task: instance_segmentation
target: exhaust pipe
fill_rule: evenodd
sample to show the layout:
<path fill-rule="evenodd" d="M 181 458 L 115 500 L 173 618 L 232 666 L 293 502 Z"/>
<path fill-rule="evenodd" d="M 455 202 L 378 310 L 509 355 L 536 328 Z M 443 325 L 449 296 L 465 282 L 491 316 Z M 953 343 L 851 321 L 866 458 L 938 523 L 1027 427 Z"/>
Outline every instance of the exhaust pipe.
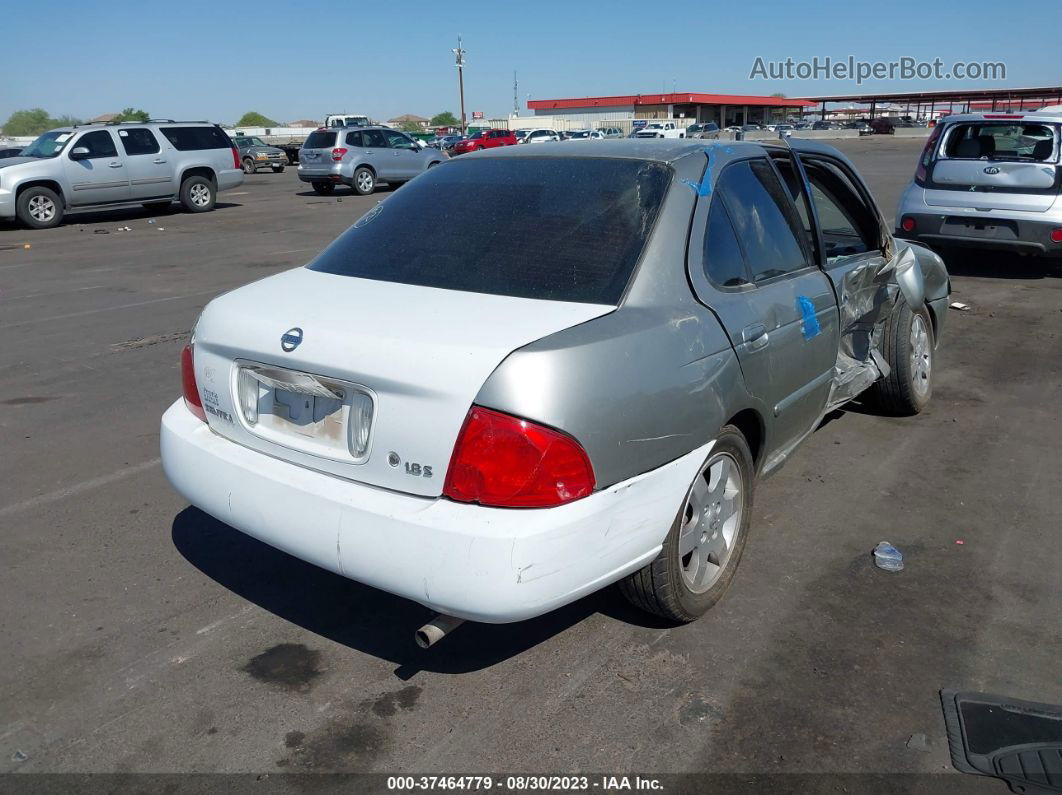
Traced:
<path fill-rule="evenodd" d="M 452 631 L 464 623 L 464 619 L 446 615 L 439 614 L 415 632 L 415 637 L 417 645 L 424 649 L 428 649 Z"/>

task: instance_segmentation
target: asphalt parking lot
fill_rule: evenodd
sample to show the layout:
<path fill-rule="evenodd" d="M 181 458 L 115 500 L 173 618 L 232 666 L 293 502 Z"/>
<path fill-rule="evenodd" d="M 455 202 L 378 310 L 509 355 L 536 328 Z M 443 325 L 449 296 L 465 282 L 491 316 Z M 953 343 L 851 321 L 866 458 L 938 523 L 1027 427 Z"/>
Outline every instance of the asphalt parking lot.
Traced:
<path fill-rule="evenodd" d="M 205 216 L 135 210 L 71 215 L 61 228 L 36 232 L 0 225 L 0 561 L 0 621 L 4 650 L 0 679 L 0 772 L 531 772 L 948 773 L 951 769 L 937 691 L 948 686 L 1062 704 L 1059 519 L 1062 500 L 1062 271 L 1057 264 L 986 254 L 949 259 L 955 299 L 972 307 L 949 315 L 932 403 L 918 418 L 894 419 L 851 411 L 833 414 L 782 472 L 758 486 L 752 533 L 734 584 L 722 603 L 694 625 L 668 629 L 630 608 L 612 588 L 537 620 L 506 626 L 467 625 L 429 652 L 414 646 L 413 633 L 430 611 L 296 561 L 192 509 L 166 484 L 158 460 L 158 418 L 180 392 L 178 354 L 201 307 L 221 292 L 303 263 L 382 197 L 313 195 L 290 170 L 250 176 Z M 889 218 L 923 142 L 875 138 L 839 142 L 857 163 Z M 904 551 L 908 568 L 898 575 L 874 570 L 868 553 L 883 538 Z M 964 791 L 1005 785 L 955 774 L 941 780 Z"/>

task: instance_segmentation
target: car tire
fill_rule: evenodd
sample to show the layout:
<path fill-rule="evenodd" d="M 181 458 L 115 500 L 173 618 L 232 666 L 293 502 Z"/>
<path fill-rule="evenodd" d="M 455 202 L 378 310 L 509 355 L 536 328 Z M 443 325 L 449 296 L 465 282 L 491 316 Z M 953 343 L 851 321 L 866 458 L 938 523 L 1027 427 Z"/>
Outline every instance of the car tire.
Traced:
<path fill-rule="evenodd" d="M 254 161 L 250 158 L 245 158 L 242 162 L 242 167 L 245 174 L 252 174 L 256 172 L 256 167 Z"/>
<path fill-rule="evenodd" d="M 180 198 L 181 204 L 187 211 L 195 213 L 209 211 L 214 209 L 216 198 L 216 192 L 213 182 L 204 176 L 194 175 L 185 179 L 181 185 Z"/>
<path fill-rule="evenodd" d="M 320 195 L 329 195 L 333 193 L 335 189 L 335 184 L 330 182 L 313 182 L 312 187 L 315 192 Z"/>
<path fill-rule="evenodd" d="M 352 186 L 355 192 L 361 195 L 370 195 L 374 192 L 376 185 L 376 180 L 375 175 L 371 169 L 364 166 L 357 168 L 354 172 L 352 180 Z"/>
<path fill-rule="evenodd" d="M 880 413 L 896 416 L 910 416 L 920 413 L 930 400 L 932 393 L 932 379 L 935 354 L 933 328 L 927 309 L 913 312 L 902 296 L 885 322 L 883 332 L 882 353 L 891 370 L 889 376 L 876 382 L 866 393 L 867 403 Z"/>
<path fill-rule="evenodd" d="M 278 166 L 273 166 L 272 169 L 273 173 L 283 173 L 285 167 L 282 165 Z"/>
<path fill-rule="evenodd" d="M 26 226 L 33 229 L 44 229 L 58 226 L 64 215 L 63 203 L 56 192 L 44 186 L 34 186 L 24 190 L 19 194 L 16 206 L 16 213 L 19 220 Z"/>
<path fill-rule="evenodd" d="M 753 494 L 755 466 L 747 441 L 736 427 L 727 425 L 722 429 L 708 456 L 687 491 L 674 522 L 657 557 L 649 564 L 620 581 L 620 590 L 633 605 L 645 611 L 678 623 L 687 623 L 697 619 L 719 601 L 730 585 L 740 560 L 748 534 Z"/>

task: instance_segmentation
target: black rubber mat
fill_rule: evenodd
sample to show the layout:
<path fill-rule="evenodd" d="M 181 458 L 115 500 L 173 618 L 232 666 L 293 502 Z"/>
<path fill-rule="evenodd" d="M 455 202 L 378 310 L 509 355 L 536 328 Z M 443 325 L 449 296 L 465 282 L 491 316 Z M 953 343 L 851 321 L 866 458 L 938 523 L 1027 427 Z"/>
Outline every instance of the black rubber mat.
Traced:
<path fill-rule="evenodd" d="M 941 690 L 941 697 L 953 765 L 960 771 L 1005 779 L 1014 792 L 1029 795 L 1044 793 L 1062 793 L 1062 706 L 1030 702 L 997 695 Z"/>

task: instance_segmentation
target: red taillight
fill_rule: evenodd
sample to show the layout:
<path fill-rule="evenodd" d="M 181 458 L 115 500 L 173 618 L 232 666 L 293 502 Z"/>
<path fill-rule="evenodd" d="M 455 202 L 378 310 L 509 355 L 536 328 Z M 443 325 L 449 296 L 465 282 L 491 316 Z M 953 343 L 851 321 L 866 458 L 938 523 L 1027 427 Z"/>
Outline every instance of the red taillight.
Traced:
<path fill-rule="evenodd" d="M 202 421 L 206 422 L 206 416 L 198 390 L 195 376 L 193 347 L 190 343 L 183 348 L 181 355 L 181 370 L 183 395 L 186 407 L 192 413 Z"/>
<path fill-rule="evenodd" d="M 595 481 L 591 463 L 586 453 L 575 439 L 551 428 L 492 410 L 473 406 L 458 437 L 442 493 L 453 500 L 497 507 L 549 507 L 564 504 L 591 494 Z"/>
<path fill-rule="evenodd" d="M 242 167 L 239 152 L 236 146 L 234 145 L 230 148 L 233 156 L 233 169 L 241 169 Z"/>
<path fill-rule="evenodd" d="M 914 218 L 910 217 L 903 217 L 901 224 L 901 228 L 906 232 L 913 232 L 916 227 L 916 222 Z"/>
<path fill-rule="evenodd" d="M 342 160 L 342 159 L 348 151 L 346 148 L 333 148 L 331 151 L 331 156 L 334 162 L 338 162 Z"/>
<path fill-rule="evenodd" d="M 1062 243 L 1062 228 L 1057 228 L 1051 231 L 1051 238 L 1052 242 L 1057 243 Z"/>
<path fill-rule="evenodd" d="M 1020 119 L 1024 118 L 1024 114 L 985 114 L 984 117 L 986 119 Z"/>
<path fill-rule="evenodd" d="M 917 165 L 915 177 L 916 181 L 922 184 L 927 178 L 927 169 L 933 155 L 933 151 L 941 133 L 942 127 L 938 125 L 934 127 L 932 132 L 927 140 Z"/>

